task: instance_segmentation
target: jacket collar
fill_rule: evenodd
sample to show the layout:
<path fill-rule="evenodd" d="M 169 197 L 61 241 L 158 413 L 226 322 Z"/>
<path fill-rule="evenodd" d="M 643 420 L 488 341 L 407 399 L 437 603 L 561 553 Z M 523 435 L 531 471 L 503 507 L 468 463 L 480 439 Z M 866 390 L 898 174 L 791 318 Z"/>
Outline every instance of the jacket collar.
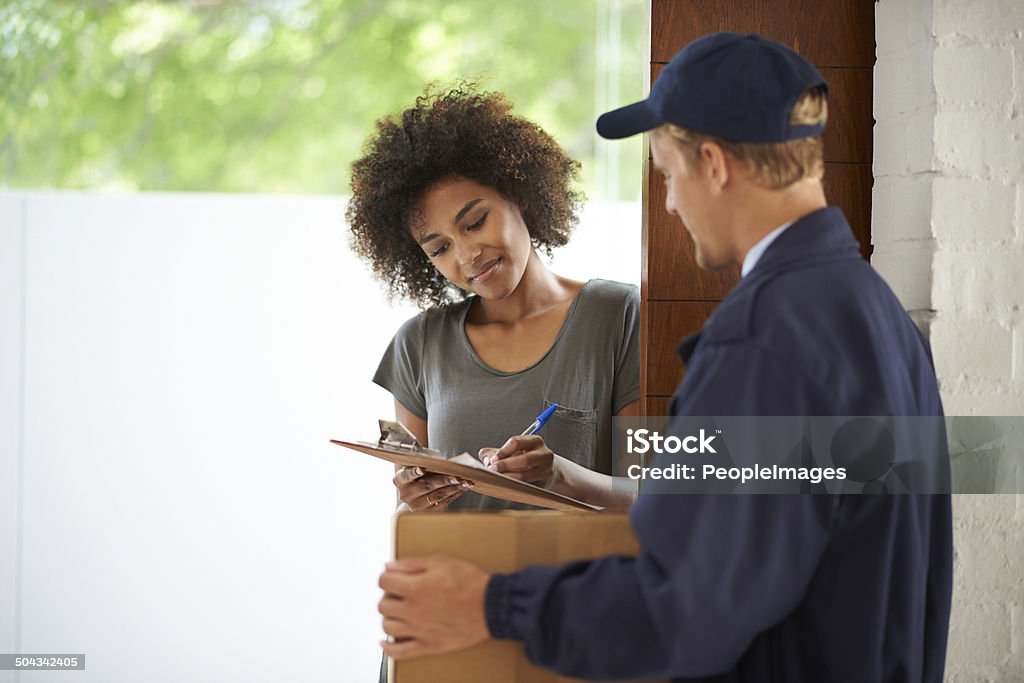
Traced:
<path fill-rule="evenodd" d="M 759 276 L 783 271 L 795 263 L 811 261 L 818 262 L 859 258 L 859 246 L 841 210 L 830 206 L 813 212 L 798 219 L 771 244 L 748 275 L 732 292 L 752 284 Z"/>
<path fill-rule="evenodd" d="M 688 363 L 702 337 L 728 302 L 746 299 L 747 305 L 741 305 L 735 320 L 730 321 L 714 336 L 720 341 L 746 337 L 748 332 L 746 323 L 749 319 L 749 308 L 758 289 L 782 272 L 810 262 L 817 264 L 827 262 L 860 258 L 859 246 L 841 210 L 830 206 L 813 212 L 796 220 L 771 243 L 750 273 L 739 282 L 718 305 L 701 331 L 683 338 L 677 348 L 684 363 Z"/>

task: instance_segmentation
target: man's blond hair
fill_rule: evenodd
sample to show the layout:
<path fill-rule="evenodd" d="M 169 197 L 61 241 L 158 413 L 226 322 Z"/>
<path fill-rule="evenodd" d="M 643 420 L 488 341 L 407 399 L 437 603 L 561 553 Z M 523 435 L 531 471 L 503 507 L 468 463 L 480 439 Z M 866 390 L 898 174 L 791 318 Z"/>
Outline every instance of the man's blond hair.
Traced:
<path fill-rule="evenodd" d="M 700 165 L 700 147 L 703 142 L 713 141 L 750 169 L 752 182 L 767 189 L 782 189 L 804 178 L 822 179 L 824 170 L 823 151 L 820 135 L 778 143 L 735 143 L 696 133 L 672 124 L 666 124 L 663 128 L 669 136 L 678 142 L 687 164 Z M 804 92 L 793 107 L 790 118 L 790 125 L 810 125 L 823 124 L 827 118 L 827 97 L 823 87 L 814 87 Z"/>

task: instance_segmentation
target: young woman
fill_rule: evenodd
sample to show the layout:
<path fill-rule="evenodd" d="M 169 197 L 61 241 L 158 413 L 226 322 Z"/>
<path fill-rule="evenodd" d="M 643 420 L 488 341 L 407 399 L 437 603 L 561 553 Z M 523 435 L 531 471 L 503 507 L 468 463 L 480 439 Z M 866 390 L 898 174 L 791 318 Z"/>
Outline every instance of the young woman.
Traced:
<path fill-rule="evenodd" d="M 639 414 L 638 292 L 634 286 L 604 280 L 576 281 L 554 274 L 538 254 L 567 243 L 581 198 L 571 187 L 579 167 L 540 127 L 513 114 L 504 95 L 478 92 L 472 85 L 461 85 L 445 92 L 424 95 L 400 115 L 381 120 L 352 172 L 352 199 L 347 211 L 354 249 L 389 288 L 389 294 L 417 301 L 425 311 L 402 325 L 384 354 L 373 380 L 393 394 L 397 418 L 424 444 L 449 456 L 466 451 L 479 455 L 492 469 L 613 510 L 627 508 L 634 498 L 628 487 L 611 485 L 611 416 Z M 393 478 L 401 501 L 412 510 L 501 509 L 517 505 L 471 493 L 472 484 L 404 467 Z M 516 437 L 552 402 L 560 407 L 536 436 Z"/>

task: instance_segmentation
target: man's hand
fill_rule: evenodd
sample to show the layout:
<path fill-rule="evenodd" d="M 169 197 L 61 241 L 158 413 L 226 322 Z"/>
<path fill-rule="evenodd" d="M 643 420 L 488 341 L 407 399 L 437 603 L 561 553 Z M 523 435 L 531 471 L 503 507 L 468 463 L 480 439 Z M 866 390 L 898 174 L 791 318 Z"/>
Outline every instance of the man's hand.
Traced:
<path fill-rule="evenodd" d="M 398 660 L 453 651 L 469 647 L 489 637 L 484 611 L 484 596 L 490 576 L 469 562 L 445 556 L 433 556 L 408 558 L 388 563 L 378 585 L 386 592 L 379 604 L 385 633 L 395 638 L 395 642 L 382 642 L 384 653 Z"/>

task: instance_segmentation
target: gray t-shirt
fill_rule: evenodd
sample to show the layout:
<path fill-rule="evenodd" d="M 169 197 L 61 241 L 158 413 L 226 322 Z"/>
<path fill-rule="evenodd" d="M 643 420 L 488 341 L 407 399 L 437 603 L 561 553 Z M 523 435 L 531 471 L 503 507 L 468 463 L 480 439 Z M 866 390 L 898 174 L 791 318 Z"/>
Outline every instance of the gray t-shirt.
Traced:
<path fill-rule="evenodd" d="M 508 438 L 524 431 L 545 408 L 555 402 L 560 406 L 539 433 L 554 453 L 606 474 L 611 472 L 612 416 L 639 397 L 639 293 L 635 286 L 595 278 L 587 282 L 573 301 L 563 325 L 551 348 L 536 364 L 517 372 L 502 372 L 488 366 L 474 352 L 465 332 L 465 319 L 473 298 L 416 316 L 402 325 L 384 354 L 373 381 L 389 391 L 407 410 L 427 421 L 429 446 L 450 457 L 465 451 L 475 455 L 481 447 L 500 447 Z M 524 506 L 471 493 L 462 494 L 448 509 L 510 509 Z"/>

